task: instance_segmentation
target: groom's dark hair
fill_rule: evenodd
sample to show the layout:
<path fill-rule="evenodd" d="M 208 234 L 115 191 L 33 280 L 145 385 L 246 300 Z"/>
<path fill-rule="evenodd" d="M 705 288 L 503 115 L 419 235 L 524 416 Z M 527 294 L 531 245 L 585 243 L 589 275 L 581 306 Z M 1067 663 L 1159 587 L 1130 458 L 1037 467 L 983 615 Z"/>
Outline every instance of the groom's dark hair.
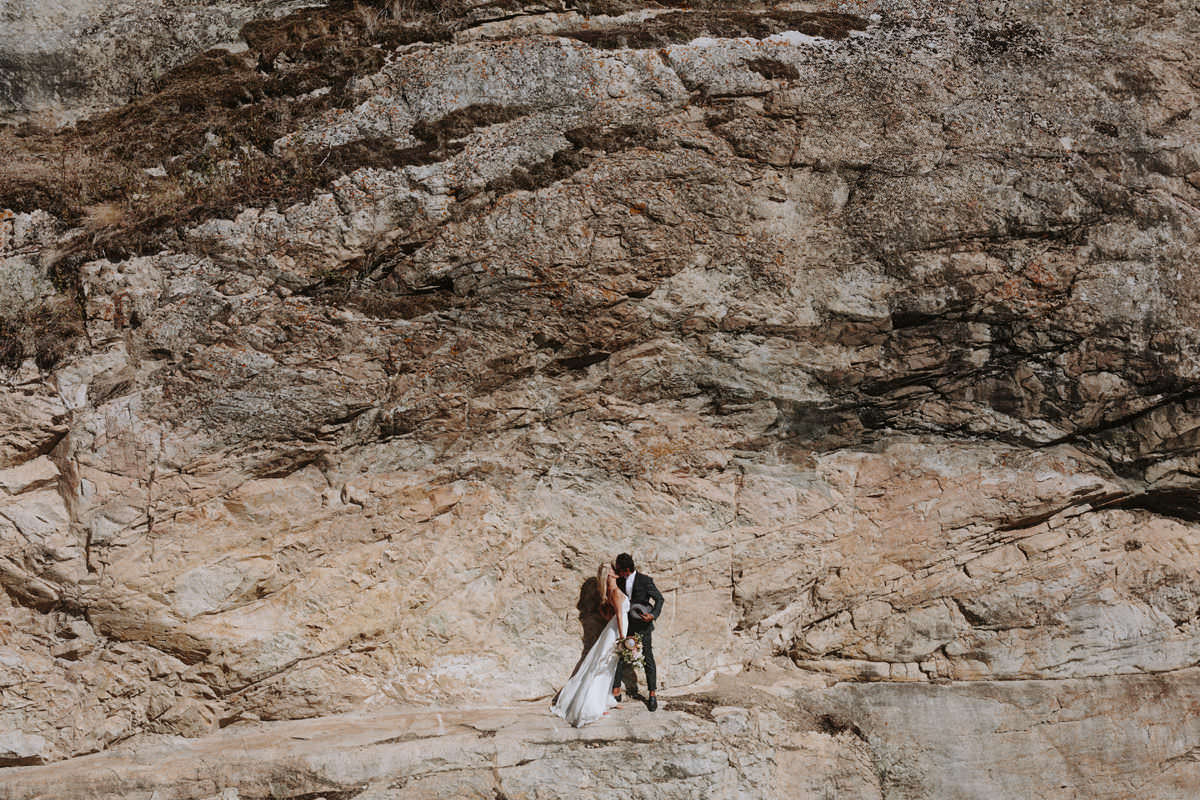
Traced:
<path fill-rule="evenodd" d="M 627 553 L 622 553 L 616 557 L 614 564 L 617 571 L 635 571 L 635 566 L 634 561 L 631 555 Z"/>

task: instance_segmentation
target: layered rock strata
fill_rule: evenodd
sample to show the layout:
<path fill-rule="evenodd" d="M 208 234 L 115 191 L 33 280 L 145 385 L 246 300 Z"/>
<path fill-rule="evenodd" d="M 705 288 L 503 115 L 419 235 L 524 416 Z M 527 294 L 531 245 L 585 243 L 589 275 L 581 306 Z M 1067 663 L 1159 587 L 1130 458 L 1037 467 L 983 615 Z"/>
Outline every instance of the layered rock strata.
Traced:
<path fill-rule="evenodd" d="M 593 763 L 581 744 L 613 733 L 567 734 L 539 715 L 599 624 L 588 581 L 600 561 L 628 549 L 668 596 L 656 641 L 662 680 L 681 713 L 623 723 L 592 765 L 615 790 L 626 737 L 662 737 L 656 763 L 685 762 L 658 795 L 783 791 L 807 797 L 1190 796 L 1200 732 L 1188 719 L 1200 660 L 1197 486 L 1200 150 L 1195 111 L 1197 10 L 1184 3 L 979 4 L 884 2 L 684 8 L 618 2 L 469 6 L 434 13 L 419 3 L 258 9 L 239 46 L 198 55 L 130 102 L 65 130 L 8 129 L 0 143 L 23 169 L 4 173 L 0 227 L 0 731 L 0 784 L 22 787 L 111 765 L 112 783 L 63 777 L 76 796 L 267 794 L 258 765 L 204 787 L 139 778 L 133 754 L 161 746 L 191 765 L 181 735 L 218 754 L 257 722 L 369 713 L 516 714 L 501 744 L 463 722 L 446 770 L 512 796 L 545 794 L 544 775 Z M 695 686 L 720 673 L 740 673 L 745 695 L 711 702 L 743 710 L 710 715 Z M 354 788 L 322 771 L 280 797 Z M 395 764 L 434 746 L 420 734 Z M 425 792 L 449 777 L 411 777 Z"/>

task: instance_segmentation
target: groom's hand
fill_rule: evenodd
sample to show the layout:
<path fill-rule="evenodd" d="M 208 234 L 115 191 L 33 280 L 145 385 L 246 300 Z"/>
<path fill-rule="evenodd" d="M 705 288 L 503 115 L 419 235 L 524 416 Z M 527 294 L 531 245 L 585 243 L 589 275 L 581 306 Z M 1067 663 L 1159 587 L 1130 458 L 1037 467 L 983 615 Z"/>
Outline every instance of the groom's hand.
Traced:
<path fill-rule="evenodd" d="M 643 621 L 653 621 L 653 615 L 643 613 L 639 615 Z"/>

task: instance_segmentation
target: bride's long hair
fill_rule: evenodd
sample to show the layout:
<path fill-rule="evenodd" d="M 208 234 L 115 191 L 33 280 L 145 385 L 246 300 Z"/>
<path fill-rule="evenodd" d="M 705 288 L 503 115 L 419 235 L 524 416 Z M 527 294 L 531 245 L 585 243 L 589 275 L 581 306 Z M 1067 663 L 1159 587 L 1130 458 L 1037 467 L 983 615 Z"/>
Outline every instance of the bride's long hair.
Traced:
<path fill-rule="evenodd" d="M 602 563 L 598 570 L 597 579 L 597 590 L 599 594 L 600 604 L 600 609 L 606 618 L 611 618 L 616 612 L 608 597 L 608 580 L 613 571 L 610 564 L 606 563 Z"/>

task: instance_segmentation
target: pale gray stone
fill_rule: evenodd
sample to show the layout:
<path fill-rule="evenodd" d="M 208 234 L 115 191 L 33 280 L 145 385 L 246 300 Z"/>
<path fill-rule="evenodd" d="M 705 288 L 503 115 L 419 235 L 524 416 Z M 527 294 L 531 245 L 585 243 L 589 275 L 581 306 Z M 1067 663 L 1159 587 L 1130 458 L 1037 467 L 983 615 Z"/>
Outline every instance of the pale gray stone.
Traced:
<path fill-rule="evenodd" d="M 40 210 L 0 211 L 0 319 L 26 349 L 0 351 L 0 730 L 13 731 L 0 797 L 248 797 L 353 792 L 360 798 L 554 796 L 926 798 L 1191 796 L 1200 735 L 1189 716 L 1200 653 L 1198 541 L 1200 149 L 1195 107 L 1194 9 L 1184 3 L 982 4 L 877 0 L 856 18 L 779 8 L 645 8 L 639 2 L 393 6 L 414 16 L 377 43 L 362 31 L 389 24 L 375 6 L 317 7 L 275 24 L 277 53 L 237 42 L 241 22 L 284 16 L 299 4 L 98 5 L 80 2 L 9 8 L 0 45 L 29 89 L 6 113 L 82 120 L 136 92 L 161 123 L 141 132 L 153 144 L 179 119 L 178 154 L 118 163 L 162 195 L 164 228 L 137 234 Z M 653 716 L 633 702 L 589 729 L 568 729 L 545 710 L 602 622 L 590 583 L 600 562 L 628 550 L 667 596 L 655 635 L 663 709 Z M 226 206 L 168 207 L 187 182 L 230 174 L 239 153 L 266 167 Z M 212 89 L 187 93 L 160 72 L 222 42 L 242 52 Z M 81 329 L 60 353 L 40 350 L 35 309 L 77 310 Z"/>

